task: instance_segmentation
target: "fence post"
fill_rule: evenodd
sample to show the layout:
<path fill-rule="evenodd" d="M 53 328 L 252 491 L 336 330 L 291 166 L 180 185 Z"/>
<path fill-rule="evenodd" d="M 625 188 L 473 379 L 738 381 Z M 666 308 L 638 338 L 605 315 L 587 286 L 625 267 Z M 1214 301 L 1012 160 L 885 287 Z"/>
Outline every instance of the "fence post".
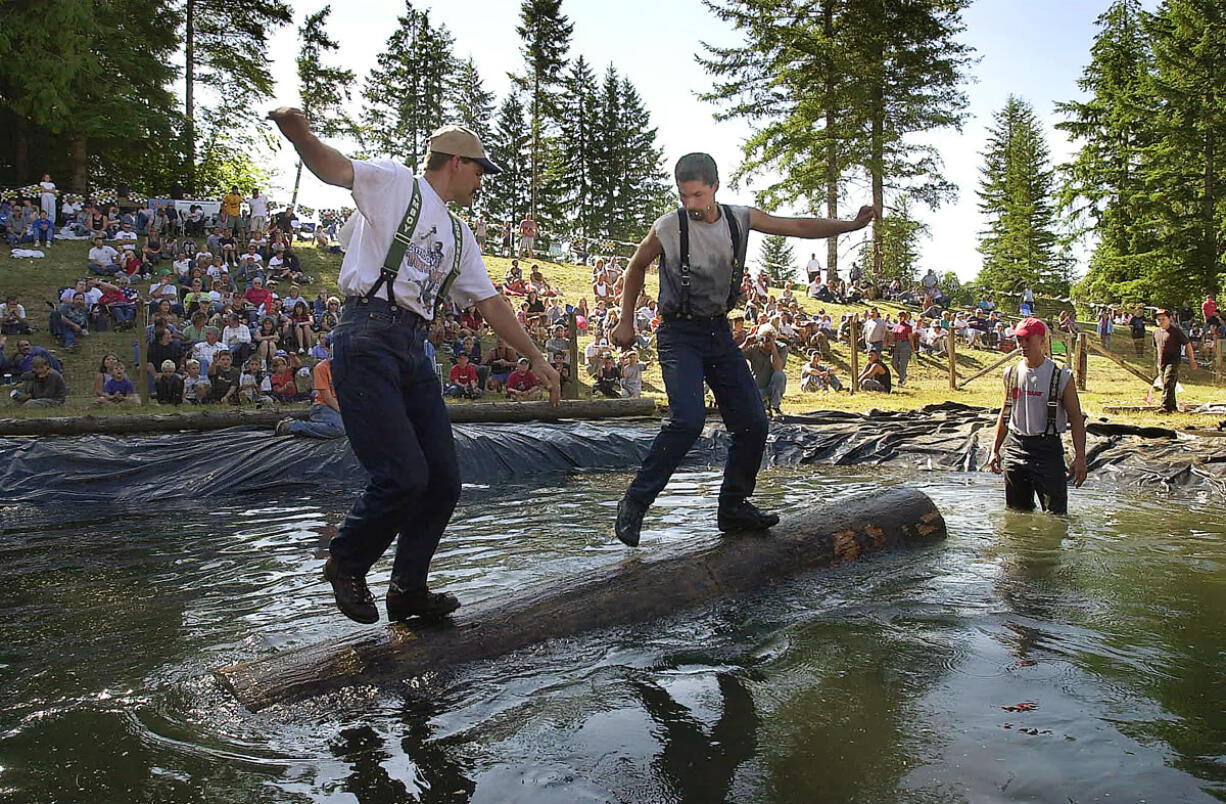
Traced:
<path fill-rule="evenodd" d="M 856 393 L 859 389 L 859 361 L 858 357 L 859 329 L 858 317 L 853 316 L 850 321 L 849 336 L 851 348 L 850 351 L 850 394 Z"/>
<path fill-rule="evenodd" d="M 580 370 L 578 362 L 578 338 L 577 313 L 572 311 L 568 317 L 569 345 L 570 381 L 565 390 L 564 396 L 568 399 L 579 399 L 579 384 Z"/>
<path fill-rule="evenodd" d="M 1075 352 L 1076 358 L 1074 364 L 1078 390 L 1082 391 L 1087 390 L 1088 358 L 1088 350 L 1086 344 L 1087 334 L 1082 332 L 1077 334 Z"/>
<path fill-rule="evenodd" d="M 148 359 L 147 354 L 148 345 L 146 336 L 149 320 L 149 301 L 139 297 L 136 301 L 136 312 L 137 360 L 135 385 L 139 389 L 143 401 L 148 393 L 148 380 L 146 376 L 145 367 Z"/>
<path fill-rule="evenodd" d="M 1221 384 L 1223 377 L 1223 353 L 1222 338 L 1220 335 L 1214 339 L 1214 368 L 1215 384 Z"/>
<path fill-rule="evenodd" d="M 958 390 L 958 383 L 956 359 L 956 331 L 951 327 L 947 332 L 947 348 L 949 364 L 949 386 L 951 390 Z"/>

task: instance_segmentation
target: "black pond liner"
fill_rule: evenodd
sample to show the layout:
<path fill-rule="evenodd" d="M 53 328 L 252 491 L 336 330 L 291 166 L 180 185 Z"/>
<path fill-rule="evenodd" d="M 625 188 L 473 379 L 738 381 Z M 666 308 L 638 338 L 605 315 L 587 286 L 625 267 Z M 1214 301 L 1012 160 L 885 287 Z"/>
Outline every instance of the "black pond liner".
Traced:
<path fill-rule="evenodd" d="M 132 436 L 107 435 L 0 439 L 0 503 L 61 504 L 79 502 L 133 503 L 180 498 L 206 498 L 301 488 L 352 492 L 365 482 L 365 475 L 344 439 L 326 441 L 273 435 L 270 430 L 245 427 L 214 431 Z M 772 423 L 765 461 L 768 465 L 826 465 L 895 464 L 927 470 L 981 471 L 986 462 L 995 415 L 990 411 L 950 402 L 916 411 L 854 413 L 827 411 L 781 417 Z M 640 464 L 660 426 L 656 421 L 615 420 L 548 424 L 457 424 L 454 428 L 462 478 L 466 483 L 489 484 L 539 475 L 581 472 L 631 472 Z M 1180 437 L 1170 430 L 1091 422 L 1088 451 L 1090 470 L 1097 483 L 1204 488 L 1226 496 L 1226 439 Z M 721 466 L 728 446 L 727 433 L 714 418 L 687 457 L 687 466 Z"/>

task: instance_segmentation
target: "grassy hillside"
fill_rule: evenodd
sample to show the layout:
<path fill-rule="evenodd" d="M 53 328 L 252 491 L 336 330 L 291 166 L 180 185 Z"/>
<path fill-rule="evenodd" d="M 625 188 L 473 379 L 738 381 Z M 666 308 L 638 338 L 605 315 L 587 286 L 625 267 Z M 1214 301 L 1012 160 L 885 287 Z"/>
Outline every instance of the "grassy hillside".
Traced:
<path fill-rule="evenodd" d="M 63 361 L 72 396 L 68 406 L 51 411 L 52 416 L 93 410 L 89 397 L 92 374 L 105 352 L 113 352 L 132 367 L 135 332 L 109 332 L 89 335 L 74 354 L 58 347 L 47 330 L 47 301 L 54 299 L 57 289 L 85 275 L 86 241 L 62 241 L 51 248 L 48 257 L 40 260 L 7 260 L 0 264 L 0 293 L 18 295 L 39 330 L 30 340 L 55 351 Z M 945 358 L 920 357 L 912 361 L 908 385 L 892 394 L 800 393 L 801 356 L 793 355 L 787 365 L 789 384 L 783 407 L 789 413 L 831 408 L 852 411 L 911 409 L 948 400 L 988 407 L 999 405 L 1001 392 L 998 372 L 976 381 L 960 392 L 948 388 L 948 365 Z M 1083 394 L 1083 403 L 1090 415 L 1101 415 L 1104 405 L 1139 404 L 1147 391 L 1140 381 L 1105 358 L 1091 356 L 1089 366 L 1089 390 Z M 315 283 L 302 288 L 305 297 L 334 294 L 341 258 L 304 245 L 299 249 L 304 271 L 315 278 Z M 585 297 L 592 303 L 590 267 L 537 260 L 549 282 L 563 291 L 566 302 L 573 303 Z M 1212 371 L 1202 369 L 1189 375 L 1185 369 L 1183 401 L 1204 402 L 1226 397 L 1214 388 Z M 1111 418 L 1172 426 L 1207 425 L 1215 421 L 1206 417 L 1178 414 L 1166 418 L 1148 414 L 1130 414 Z M 960 375 L 966 377 L 999 358 L 999 352 L 962 349 L 957 356 Z M 824 304 L 805 298 L 800 304 L 812 314 L 823 310 L 837 321 L 842 314 L 864 310 L 864 305 L 845 306 Z M 659 367 L 652 364 L 645 376 L 645 393 L 665 401 Z M 849 366 L 848 346 L 836 343 L 832 364 L 846 383 Z M 505 274 L 510 260 L 499 257 L 486 257 L 487 268 L 496 282 Z M 648 276 L 648 292 L 654 295 L 659 285 L 656 276 Z M 903 309 L 888 303 L 877 303 L 883 311 Z M 8 354 L 14 352 L 15 338 L 9 338 Z M 583 336 L 580 341 L 581 350 L 591 339 Z M 580 395 L 590 393 L 585 385 Z M 10 406 L 5 413 L 18 411 Z"/>

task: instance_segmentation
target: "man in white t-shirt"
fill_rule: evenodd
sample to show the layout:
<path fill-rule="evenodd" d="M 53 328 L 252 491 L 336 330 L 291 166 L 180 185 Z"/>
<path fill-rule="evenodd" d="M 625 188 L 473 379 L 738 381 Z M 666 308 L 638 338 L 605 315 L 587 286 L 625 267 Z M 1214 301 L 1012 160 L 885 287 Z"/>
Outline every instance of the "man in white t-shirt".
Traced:
<path fill-rule="evenodd" d="M 1086 449 L 1086 429 L 1075 382 L 1069 369 L 1058 365 L 1046 355 L 1046 325 L 1037 319 L 1027 318 L 1018 324 L 1015 333 L 1025 358 L 1006 369 L 1004 400 L 997 420 L 989 465 L 992 472 L 1005 474 L 1007 507 L 1021 510 L 1033 510 L 1036 494 L 1043 509 L 1055 514 L 1065 514 L 1067 510 L 1067 482 L 1070 475 L 1079 488 L 1087 476 Z M 1066 470 L 1061 433 L 1071 429 L 1074 451 L 1072 470 Z"/>
<path fill-rule="evenodd" d="M 815 253 L 811 253 L 811 257 L 806 266 L 807 277 L 811 283 L 820 279 L 821 265 L 817 259 Z"/>
<path fill-rule="evenodd" d="M 250 223 L 250 227 L 253 234 L 258 233 L 264 233 L 267 229 L 267 220 L 268 210 L 267 199 L 260 194 L 259 187 L 253 190 L 252 196 L 248 201 L 251 216 Z"/>
<path fill-rule="evenodd" d="M 333 380 L 351 447 L 371 479 L 332 539 L 325 573 L 341 612 L 360 623 L 375 623 L 380 616 L 364 576 L 399 535 L 386 601 L 389 620 L 444 617 L 460 605 L 453 595 L 428 591 L 428 567 L 460 494 L 460 477 L 450 422 L 433 362 L 422 347 L 438 303 L 448 297 L 461 307 L 475 306 L 493 330 L 532 362 L 532 369 L 557 403 L 560 377 L 524 331 L 504 297 L 493 288 L 472 231 L 446 208 L 449 202 L 469 207 L 484 175 L 501 172 L 488 158 L 476 133 L 459 126 L 445 126 L 429 137 L 424 174 L 416 176 L 400 162 L 352 160 L 316 139 L 300 109 L 281 108 L 268 115 L 294 145 L 305 165 L 323 182 L 351 189 L 359 213 L 343 260 L 338 284 L 345 301 L 339 325 L 333 331 Z"/>
<path fill-rule="evenodd" d="M 104 244 L 102 237 L 94 237 L 93 245 L 88 254 L 88 267 L 90 271 L 104 275 L 113 275 L 119 271 L 119 266 L 114 262 L 119 253 L 113 247 Z"/>

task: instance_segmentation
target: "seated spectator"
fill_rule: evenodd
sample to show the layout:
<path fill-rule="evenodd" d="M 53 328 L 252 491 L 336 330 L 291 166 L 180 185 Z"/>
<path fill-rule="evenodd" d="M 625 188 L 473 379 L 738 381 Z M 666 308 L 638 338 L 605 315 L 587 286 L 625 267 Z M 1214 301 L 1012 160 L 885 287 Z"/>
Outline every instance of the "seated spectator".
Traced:
<path fill-rule="evenodd" d="M 330 359 L 325 358 L 316 364 L 312 372 L 313 388 L 315 395 L 307 420 L 284 419 L 279 422 L 276 429 L 278 435 L 290 434 L 323 439 L 339 438 L 345 435 L 344 426 L 332 381 Z"/>
<path fill-rule="evenodd" d="M 537 400 L 541 398 L 542 392 L 538 379 L 530 369 L 528 358 L 522 357 L 517 361 L 516 368 L 506 378 L 505 385 L 508 399 L 515 402 Z"/>
<path fill-rule="evenodd" d="M 823 356 L 820 351 L 815 351 L 811 354 L 809 363 L 802 368 L 802 375 L 801 388 L 802 392 L 809 392 L 831 390 L 838 391 L 842 390 L 841 382 L 829 367 L 820 362 Z"/>
<path fill-rule="evenodd" d="M 76 349 L 77 338 L 88 336 L 89 313 L 86 304 L 86 293 L 79 291 L 74 291 L 71 305 L 61 302 L 59 306 L 50 313 L 50 330 L 66 349 L 71 350 Z"/>
<path fill-rule="evenodd" d="M 456 363 L 451 369 L 449 375 L 449 382 L 446 386 L 445 395 L 472 399 L 479 398 L 482 394 L 478 378 L 478 373 L 475 367 L 469 363 L 469 355 L 462 350 L 455 353 Z"/>
<path fill-rule="evenodd" d="M 95 404 L 140 405 L 141 400 L 131 380 L 127 378 L 125 366 L 121 362 L 115 361 L 112 366 L 111 378 L 104 383 L 102 390 L 102 394 L 95 397 Z"/>
<path fill-rule="evenodd" d="M 566 329 L 564 325 L 558 324 L 553 329 L 553 333 L 552 337 L 545 341 L 544 345 L 549 360 L 552 364 L 555 356 L 560 356 L 565 362 L 569 362 L 570 350 L 570 340 L 566 336 Z"/>
<path fill-rule="evenodd" d="M 114 365 L 118 363 L 118 359 L 114 353 L 107 353 L 103 357 L 98 368 L 94 374 L 92 392 L 96 402 L 104 393 L 103 389 L 105 385 L 113 376 Z"/>
<path fill-rule="evenodd" d="M 859 382 L 861 390 L 889 393 L 891 392 L 891 374 L 889 369 L 880 359 L 880 352 L 874 348 L 868 352 L 868 361 L 864 370 L 860 375 Z"/>
<path fill-rule="evenodd" d="M 147 264 L 156 266 L 162 258 L 162 248 L 163 246 L 161 236 L 156 232 L 151 231 L 147 238 L 142 250 L 142 260 Z"/>
<path fill-rule="evenodd" d="M 229 352 L 219 340 L 220 330 L 214 327 L 206 327 L 204 340 L 195 343 L 192 350 L 192 357 L 198 361 L 202 372 L 207 376 L 211 377 L 212 368 L 218 354 L 223 350 Z"/>
<path fill-rule="evenodd" d="M 211 387 L 208 402 L 238 405 L 240 401 L 239 392 L 241 373 L 240 369 L 232 364 L 232 356 L 224 347 L 216 352 L 215 358 L 209 369 L 209 376 Z"/>
<path fill-rule="evenodd" d="M 6 335 L 29 335 L 35 330 L 29 326 L 25 307 L 18 302 L 18 297 L 11 294 L 6 297 L 5 303 L 0 304 L 0 334 Z"/>
<path fill-rule="evenodd" d="M 638 352 L 634 350 L 627 350 L 623 356 L 623 364 L 621 368 L 622 378 L 621 382 L 622 388 L 622 396 L 630 398 L 640 398 L 642 394 L 642 378 L 644 370 L 650 365 L 650 361 L 640 362 Z"/>
<path fill-rule="evenodd" d="M 748 359 L 751 371 L 769 415 L 781 415 L 781 401 L 786 389 L 786 375 L 784 371 L 784 363 L 775 340 L 776 336 L 774 328 L 769 323 L 759 327 L 757 334 L 748 338 L 742 348 L 744 355 Z"/>
<path fill-rule="evenodd" d="M 120 267 L 117 263 L 118 252 L 112 246 L 104 245 L 102 237 L 94 237 L 93 245 L 88 254 L 88 269 L 94 273 L 107 276 L 114 275 L 120 271 Z"/>
<path fill-rule="evenodd" d="M 252 333 L 237 312 L 231 312 L 225 326 L 221 332 L 219 340 L 223 343 L 230 352 L 233 360 L 240 364 L 245 362 L 252 348 Z"/>
<path fill-rule="evenodd" d="M 259 329 L 251 336 L 255 344 L 256 353 L 261 359 L 264 365 L 271 365 L 271 359 L 279 348 L 281 337 L 276 320 L 271 317 L 264 317 L 260 322 Z"/>
<path fill-rule="evenodd" d="M 112 235 L 112 239 L 119 242 L 135 244 L 138 239 L 138 234 L 134 231 L 131 223 L 124 222 L 120 225 L 119 230 Z"/>
<path fill-rule="evenodd" d="M 45 355 L 37 354 L 31 357 L 31 369 L 21 376 L 21 384 L 19 388 L 11 392 L 10 396 L 16 404 L 33 407 L 62 405 L 66 400 L 68 392 L 67 386 L 60 372 L 51 367 L 51 363 Z"/>
<path fill-rule="evenodd" d="M 42 245 L 49 247 L 54 244 L 55 230 L 54 221 L 51 220 L 45 210 L 41 210 L 38 214 L 38 217 L 32 222 L 31 231 L 33 239 L 33 243 L 35 247 Z"/>
<path fill-rule="evenodd" d="M 596 374 L 594 390 L 610 398 L 620 398 L 622 394 L 621 382 L 622 374 L 620 367 L 615 363 L 614 356 L 607 351 L 602 357 L 601 365 Z"/>
<path fill-rule="evenodd" d="M 313 319 L 306 302 L 300 298 L 291 309 L 289 317 L 289 330 L 292 336 L 292 345 L 296 345 L 298 354 L 305 354 L 313 341 L 312 327 Z"/>
<path fill-rule="evenodd" d="M 484 363 L 489 367 L 490 373 L 487 383 L 490 391 L 496 393 L 502 391 L 510 374 L 515 370 L 517 362 L 516 353 L 499 337 L 496 342 L 495 346 L 485 358 Z"/>
<path fill-rule="evenodd" d="M 164 360 L 161 365 L 161 370 L 155 381 L 155 400 L 156 404 L 180 405 L 184 400 L 184 378 L 175 372 L 175 363 L 170 360 Z"/>
<path fill-rule="evenodd" d="M 279 354 L 274 356 L 271 362 L 271 369 L 267 378 L 269 385 L 270 395 L 274 402 L 291 403 L 304 399 L 306 395 L 301 395 L 298 391 L 295 378 L 296 374 L 295 370 L 291 365 L 287 355 Z"/>
<path fill-rule="evenodd" d="M 185 374 L 183 378 L 183 399 L 190 404 L 200 404 L 207 401 L 210 395 L 211 386 L 207 377 L 201 375 L 201 363 L 194 359 L 187 359 L 184 364 Z"/>

